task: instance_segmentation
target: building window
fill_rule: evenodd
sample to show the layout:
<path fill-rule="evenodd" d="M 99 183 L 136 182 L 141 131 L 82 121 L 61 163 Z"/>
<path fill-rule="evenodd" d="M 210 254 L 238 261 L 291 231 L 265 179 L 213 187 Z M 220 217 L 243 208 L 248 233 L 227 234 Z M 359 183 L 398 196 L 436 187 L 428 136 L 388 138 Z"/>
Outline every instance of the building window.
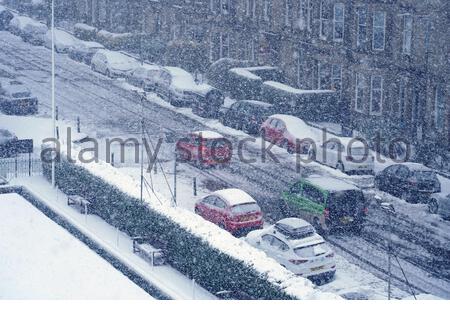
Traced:
<path fill-rule="evenodd" d="M 331 71 L 331 89 L 336 90 L 334 91 L 338 92 L 339 96 L 341 95 L 342 87 L 342 68 L 341 64 L 332 64 Z"/>
<path fill-rule="evenodd" d="M 216 1 L 218 0 L 210 0 L 210 11 L 214 13 L 217 11 L 216 5 Z"/>
<path fill-rule="evenodd" d="M 270 21 L 270 9 L 271 3 L 270 5 L 270 0 L 264 0 L 263 5 L 263 20 L 268 21 Z"/>
<path fill-rule="evenodd" d="M 363 47 L 367 41 L 367 13 L 365 8 L 357 8 L 357 40 L 356 38 L 357 47 Z"/>
<path fill-rule="evenodd" d="M 299 22 L 299 27 L 301 30 L 305 30 L 311 31 L 311 20 L 312 4 L 310 0 L 300 0 L 299 7 L 299 19 L 298 24 Z"/>
<path fill-rule="evenodd" d="M 366 82 L 365 78 L 362 74 L 358 73 L 356 75 L 355 96 L 355 110 L 359 112 L 363 112 L 364 110 L 364 96 L 366 87 Z"/>
<path fill-rule="evenodd" d="M 319 62 L 317 63 L 318 77 L 318 82 L 317 89 L 330 89 L 331 85 L 330 69 L 330 65 L 328 64 L 322 64 Z"/>
<path fill-rule="evenodd" d="M 290 16 L 291 0 L 284 0 L 284 22 L 285 26 L 290 26 Z"/>
<path fill-rule="evenodd" d="M 298 53 L 297 62 L 297 86 L 300 88 L 308 88 L 307 79 L 308 66 L 303 50 L 300 49 Z"/>
<path fill-rule="evenodd" d="M 344 17 L 345 9 L 344 4 L 340 3 L 338 3 L 334 5 L 334 9 L 333 30 L 333 40 L 337 42 L 341 42 L 343 41 L 344 33 Z"/>
<path fill-rule="evenodd" d="M 255 41 L 252 39 L 248 41 L 246 47 L 245 59 L 249 60 L 250 61 L 254 61 L 256 60 L 255 51 Z"/>
<path fill-rule="evenodd" d="M 435 126 L 437 130 L 444 130 L 445 122 L 445 110 L 444 93 L 441 85 L 437 85 L 435 89 L 434 105 L 435 113 Z"/>
<path fill-rule="evenodd" d="M 255 18 L 256 14 L 256 5 L 255 0 L 246 0 L 245 13 L 247 17 L 250 17 Z"/>
<path fill-rule="evenodd" d="M 413 20 L 411 15 L 408 14 L 403 16 L 403 21 L 402 48 L 402 52 L 405 54 L 409 55 L 411 52 L 412 31 L 412 28 Z"/>
<path fill-rule="evenodd" d="M 228 34 L 221 33 L 220 36 L 220 58 L 230 57 L 229 56 L 229 38 Z"/>
<path fill-rule="evenodd" d="M 230 10 L 230 0 L 220 0 L 220 10 L 221 14 L 225 14 L 223 15 L 229 14 Z"/>
<path fill-rule="evenodd" d="M 319 12 L 319 33 L 321 39 L 326 40 L 329 33 L 328 31 L 329 19 L 328 11 L 326 7 L 326 1 L 322 0 L 320 3 Z"/>
<path fill-rule="evenodd" d="M 370 106 L 370 114 L 373 115 L 380 115 L 382 112 L 383 87 L 383 80 L 381 76 L 371 76 L 371 85 Z"/>
<path fill-rule="evenodd" d="M 385 12 L 383 12 L 377 11 L 373 13 L 373 31 L 372 46 L 373 50 L 384 50 L 385 46 L 385 18 L 386 20 Z"/>
<path fill-rule="evenodd" d="M 210 61 L 213 62 L 219 59 L 220 57 L 220 37 L 217 33 L 214 33 L 210 34 Z"/>
<path fill-rule="evenodd" d="M 407 81 L 405 78 L 401 78 L 399 82 L 399 98 L 398 96 L 399 110 L 398 110 L 400 121 L 403 123 L 405 121 L 405 117 L 407 106 Z"/>

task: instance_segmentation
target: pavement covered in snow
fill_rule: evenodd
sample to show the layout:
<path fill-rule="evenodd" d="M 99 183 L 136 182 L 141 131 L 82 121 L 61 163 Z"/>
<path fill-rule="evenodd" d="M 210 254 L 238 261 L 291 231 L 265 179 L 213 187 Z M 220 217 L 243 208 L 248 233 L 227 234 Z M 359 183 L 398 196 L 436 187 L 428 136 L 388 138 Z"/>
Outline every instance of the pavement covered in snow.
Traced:
<path fill-rule="evenodd" d="M 0 299 L 153 299 L 148 294 L 65 230 L 56 224 L 19 195 L 15 194 L 1 194 L 0 199 L 0 222 Z"/>

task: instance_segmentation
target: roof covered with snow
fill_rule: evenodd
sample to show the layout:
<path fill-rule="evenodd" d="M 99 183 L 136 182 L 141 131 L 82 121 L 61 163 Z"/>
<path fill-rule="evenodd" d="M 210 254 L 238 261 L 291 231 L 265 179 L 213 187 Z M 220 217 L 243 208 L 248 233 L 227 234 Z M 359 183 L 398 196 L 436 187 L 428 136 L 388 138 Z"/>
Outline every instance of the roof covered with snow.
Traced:
<path fill-rule="evenodd" d="M 267 81 L 263 84 L 289 93 L 296 94 L 309 94 L 326 93 L 330 93 L 334 91 L 330 90 L 306 90 L 292 87 L 288 85 L 279 82 L 273 81 Z"/>
<path fill-rule="evenodd" d="M 358 187 L 352 184 L 336 178 L 332 177 L 320 176 L 322 177 L 313 177 L 305 178 L 304 180 L 324 190 L 333 191 L 339 191 L 356 190 L 360 190 Z"/>
<path fill-rule="evenodd" d="M 225 189 L 216 191 L 211 194 L 218 196 L 222 198 L 231 206 L 248 203 L 256 203 L 256 202 L 250 195 L 243 191 L 239 189 L 233 188 L 229 188 L 231 189 Z"/>
<path fill-rule="evenodd" d="M 289 217 L 291 218 L 286 218 L 282 219 L 277 222 L 276 221 L 276 225 L 283 225 L 287 226 L 292 229 L 296 229 L 308 226 L 310 226 L 310 223 L 302 219 L 293 217 Z"/>
<path fill-rule="evenodd" d="M 191 134 L 200 136 L 204 139 L 218 139 L 225 138 L 221 134 L 216 132 L 207 130 L 202 130 L 204 131 L 196 131 L 191 133 Z"/>

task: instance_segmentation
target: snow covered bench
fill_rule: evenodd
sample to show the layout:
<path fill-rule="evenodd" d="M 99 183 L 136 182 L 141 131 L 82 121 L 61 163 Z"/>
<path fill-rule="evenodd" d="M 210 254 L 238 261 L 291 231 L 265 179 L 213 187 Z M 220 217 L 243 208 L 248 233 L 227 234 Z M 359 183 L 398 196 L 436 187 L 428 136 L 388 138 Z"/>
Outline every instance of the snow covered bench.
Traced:
<path fill-rule="evenodd" d="M 148 239 L 141 237 L 133 237 L 133 252 L 137 254 L 146 260 L 154 266 L 157 266 L 165 264 L 165 260 L 164 253 L 162 249 L 157 249 L 148 243 Z"/>

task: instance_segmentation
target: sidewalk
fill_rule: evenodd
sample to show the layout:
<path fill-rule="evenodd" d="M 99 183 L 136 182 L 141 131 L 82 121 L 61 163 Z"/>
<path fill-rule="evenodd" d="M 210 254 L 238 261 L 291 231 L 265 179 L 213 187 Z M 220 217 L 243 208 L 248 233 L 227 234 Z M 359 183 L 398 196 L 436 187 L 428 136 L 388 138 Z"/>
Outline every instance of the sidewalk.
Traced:
<path fill-rule="evenodd" d="M 60 191 L 53 189 L 46 179 L 41 176 L 36 177 L 18 178 L 11 181 L 11 185 L 23 186 L 36 195 L 52 209 L 68 220 L 71 224 L 87 236 L 100 244 L 103 248 L 116 257 L 172 299 L 187 300 L 199 299 L 200 300 L 206 300 L 217 299 L 215 296 L 170 266 L 169 265 L 157 266 L 152 266 L 145 260 L 133 253 L 132 241 L 129 236 L 119 231 L 107 223 L 99 217 L 94 215 L 84 215 L 79 211 L 67 205 L 67 196 Z"/>

